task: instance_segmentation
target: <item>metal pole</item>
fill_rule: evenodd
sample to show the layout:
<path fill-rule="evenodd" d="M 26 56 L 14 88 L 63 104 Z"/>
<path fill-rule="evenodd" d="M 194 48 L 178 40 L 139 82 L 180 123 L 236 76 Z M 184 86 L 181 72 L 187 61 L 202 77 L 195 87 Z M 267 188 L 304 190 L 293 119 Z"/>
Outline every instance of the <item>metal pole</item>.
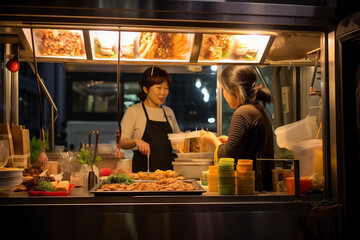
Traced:
<path fill-rule="evenodd" d="M 10 124 L 11 122 L 11 77 L 11 71 L 10 71 L 5 68 L 4 90 L 4 104 L 5 108 L 4 113 L 4 123 L 6 123 Z M 5 43 L 5 63 L 9 60 L 9 56 L 11 53 L 12 45 L 7 43 L 6 45 Z"/>
<path fill-rule="evenodd" d="M 18 115 L 19 107 L 19 93 L 18 76 L 18 71 L 14 73 L 11 73 L 12 79 L 11 104 L 11 122 L 18 126 L 19 123 L 19 113 Z"/>
<path fill-rule="evenodd" d="M 220 136 L 222 135 L 222 90 L 220 85 L 219 82 L 220 76 L 221 78 L 222 67 L 223 66 L 219 65 L 217 67 L 217 135 Z"/>
<path fill-rule="evenodd" d="M 55 151 L 55 146 L 54 142 L 55 144 L 54 133 L 54 121 L 55 123 L 54 116 L 54 108 L 55 107 L 51 106 L 51 143 L 49 147 L 50 147 L 50 152 Z"/>

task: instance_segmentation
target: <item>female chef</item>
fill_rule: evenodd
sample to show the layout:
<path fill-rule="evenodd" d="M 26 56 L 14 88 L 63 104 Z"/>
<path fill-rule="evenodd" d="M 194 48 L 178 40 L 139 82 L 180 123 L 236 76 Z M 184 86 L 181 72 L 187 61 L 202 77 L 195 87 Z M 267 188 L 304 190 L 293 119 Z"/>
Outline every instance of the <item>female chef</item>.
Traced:
<path fill-rule="evenodd" d="M 163 170 L 171 170 L 173 157 L 172 151 L 172 147 L 167 134 L 180 132 L 174 113 L 170 108 L 162 105 L 168 95 L 171 82 L 170 78 L 167 72 L 157 67 L 150 67 L 144 72 L 141 80 L 139 83 L 141 91 L 137 94 L 142 102 L 134 105 L 128 108 L 125 113 L 122 120 L 121 125 L 122 132 L 120 144 L 122 149 L 133 149 L 134 153 L 132 167 L 132 172 L 147 171 L 148 157 L 150 165 L 149 170 L 153 172 L 158 169 Z"/>
<path fill-rule="evenodd" d="M 262 102 L 264 105 L 271 102 L 271 94 L 269 89 L 262 83 L 256 83 L 256 72 L 251 66 L 241 65 L 233 65 L 225 68 L 221 75 L 220 84 L 222 87 L 224 97 L 230 107 L 235 110 L 232 117 L 229 130 L 229 136 L 221 136 L 218 139 L 214 133 L 202 131 L 200 136 L 204 141 L 214 145 L 216 148 L 218 158 L 227 157 L 234 158 L 236 162 L 239 159 L 253 159 L 255 163 L 257 154 L 260 154 L 261 158 L 274 158 L 273 145 L 273 134 L 271 122 L 263 106 L 258 102 Z"/>

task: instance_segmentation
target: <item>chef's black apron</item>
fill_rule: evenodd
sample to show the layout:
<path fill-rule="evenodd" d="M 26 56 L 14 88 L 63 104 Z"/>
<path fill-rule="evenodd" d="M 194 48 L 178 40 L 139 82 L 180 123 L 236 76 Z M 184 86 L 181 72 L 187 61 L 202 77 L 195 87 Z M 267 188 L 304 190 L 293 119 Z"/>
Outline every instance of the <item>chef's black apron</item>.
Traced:
<path fill-rule="evenodd" d="M 156 121 L 149 120 L 149 118 L 145 107 L 143 103 L 142 104 L 147 120 L 145 130 L 143 135 L 142 140 L 146 142 L 150 145 L 150 155 L 149 160 L 150 164 L 149 171 L 153 172 L 158 169 L 163 170 L 172 170 L 172 159 L 173 161 L 172 147 L 167 134 L 173 132 L 171 126 L 168 121 L 164 108 L 161 106 L 163 110 L 166 122 Z M 132 171 L 135 172 L 143 171 L 147 171 L 147 156 L 142 154 L 137 149 L 134 153 L 132 164 Z"/>

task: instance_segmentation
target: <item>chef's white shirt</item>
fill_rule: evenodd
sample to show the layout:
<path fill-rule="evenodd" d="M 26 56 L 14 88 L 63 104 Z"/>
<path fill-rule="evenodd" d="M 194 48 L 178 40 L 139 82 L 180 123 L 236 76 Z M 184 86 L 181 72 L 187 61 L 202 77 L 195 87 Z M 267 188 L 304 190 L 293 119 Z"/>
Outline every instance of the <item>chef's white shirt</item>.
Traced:
<path fill-rule="evenodd" d="M 141 102 L 130 107 L 126 110 L 121 122 L 121 139 L 125 138 L 132 139 L 142 139 L 145 130 L 146 124 L 147 119 Z M 166 119 L 162 108 L 154 108 L 144 105 L 148 114 L 149 120 L 157 121 L 166 122 Z M 177 123 L 174 112 L 173 113 L 172 109 L 166 106 L 163 106 L 166 116 L 173 131 L 175 133 L 181 132 Z M 133 150 L 137 150 L 137 147 L 134 147 Z"/>

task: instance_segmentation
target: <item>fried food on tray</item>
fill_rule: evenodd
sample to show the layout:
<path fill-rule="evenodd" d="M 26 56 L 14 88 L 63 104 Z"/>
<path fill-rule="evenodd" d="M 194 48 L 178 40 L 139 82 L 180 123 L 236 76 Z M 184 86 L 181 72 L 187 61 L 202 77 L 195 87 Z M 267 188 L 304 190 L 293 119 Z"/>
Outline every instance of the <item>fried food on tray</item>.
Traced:
<path fill-rule="evenodd" d="M 131 177 L 136 180 L 151 180 L 162 179 L 171 178 L 175 179 L 180 180 L 184 179 L 184 177 L 179 175 L 179 174 L 174 171 L 170 170 L 163 171 L 163 170 L 158 169 L 154 172 L 150 172 L 150 173 L 139 171 L 141 172 L 135 173 L 133 173 L 127 174 Z"/>
<path fill-rule="evenodd" d="M 181 181 L 174 179 L 162 179 L 152 182 L 136 182 L 130 185 L 120 184 L 114 183 L 116 184 L 105 184 L 100 187 L 95 191 L 187 191 L 198 190 L 198 188 L 192 184 Z"/>
<path fill-rule="evenodd" d="M 233 37 L 232 35 L 224 34 L 204 34 L 203 39 L 202 45 L 199 58 L 201 60 L 220 60 L 229 56 L 233 41 Z"/>
<path fill-rule="evenodd" d="M 38 29 L 36 32 L 38 40 L 38 44 L 40 53 L 40 55 L 45 56 L 62 56 L 79 57 L 83 57 L 85 54 L 85 50 L 83 40 L 81 35 L 79 32 L 68 30 L 60 30 L 42 29 Z"/>
<path fill-rule="evenodd" d="M 185 34 L 181 33 L 168 33 L 146 32 L 141 32 L 139 39 L 139 47 L 138 52 L 140 53 L 140 57 L 148 59 L 183 59 L 185 54 L 189 52 L 190 46 L 189 40 Z"/>

